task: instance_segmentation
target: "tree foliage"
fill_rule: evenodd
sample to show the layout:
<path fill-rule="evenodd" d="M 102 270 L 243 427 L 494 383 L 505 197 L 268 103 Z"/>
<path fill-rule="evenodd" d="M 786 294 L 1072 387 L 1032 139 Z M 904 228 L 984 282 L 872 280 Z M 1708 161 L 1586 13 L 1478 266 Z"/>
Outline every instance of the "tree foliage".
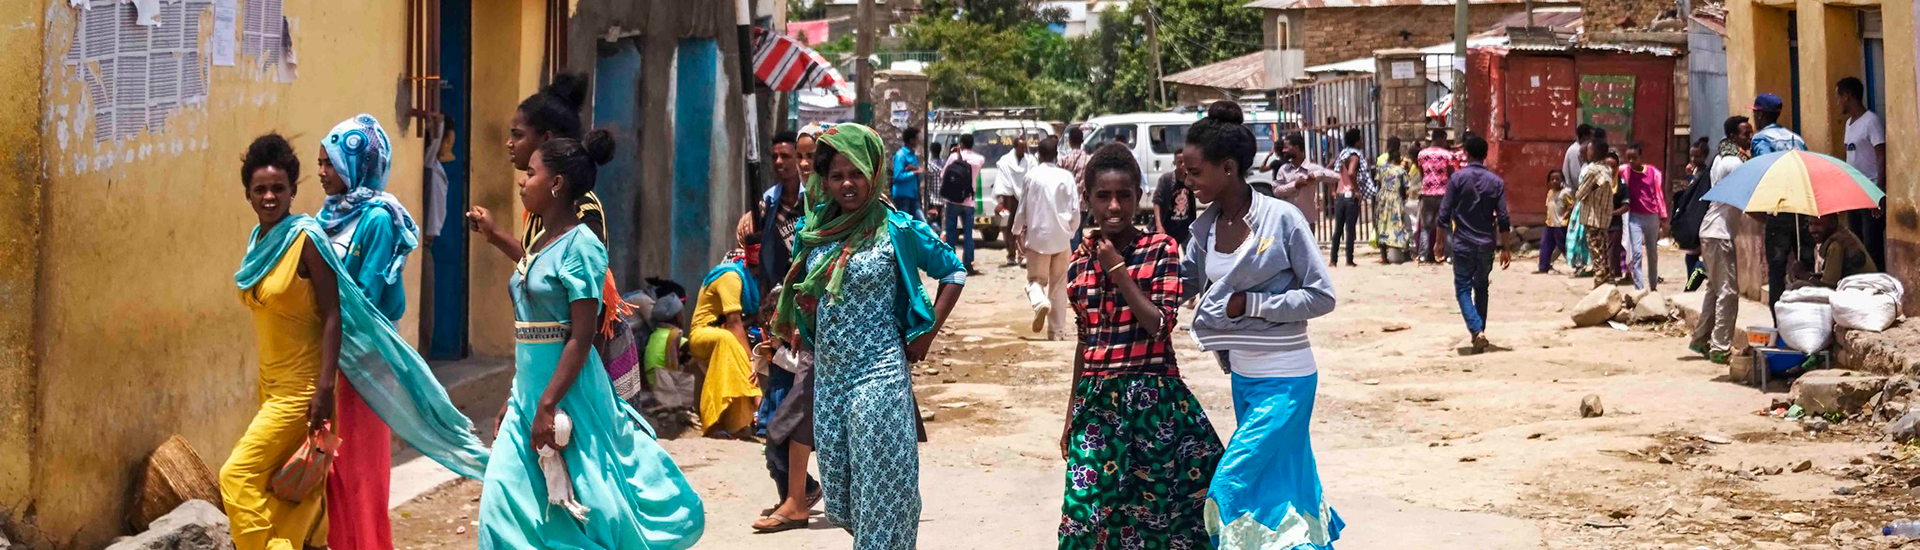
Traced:
<path fill-rule="evenodd" d="M 921 16 L 902 27 L 904 50 L 938 52 L 938 59 L 927 67 L 931 83 L 930 100 L 936 107 L 1042 106 L 1054 120 L 1081 120 L 1094 115 L 1155 109 L 1151 104 L 1154 69 L 1146 40 L 1146 22 L 1153 18 L 1160 23 L 1162 67 L 1167 74 L 1249 53 L 1261 48 L 1259 13 L 1239 6 L 1244 0 L 1137 0 L 1124 9 L 1114 8 L 1088 17 L 1098 19 L 1098 30 L 1084 37 L 1066 38 L 1048 28 L 1066 16 L 1061 9 L 1044 9 L 1034 0 L 925 0 Z"/>

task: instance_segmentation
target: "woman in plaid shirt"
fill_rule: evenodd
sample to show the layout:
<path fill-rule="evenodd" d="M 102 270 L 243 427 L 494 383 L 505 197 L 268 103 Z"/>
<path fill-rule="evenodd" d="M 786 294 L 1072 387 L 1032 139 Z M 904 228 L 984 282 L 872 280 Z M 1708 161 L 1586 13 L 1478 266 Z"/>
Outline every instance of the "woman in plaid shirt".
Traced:
<path fill-rule="evenodd" d="M 1094 151 L 1085 172 L 1090 212 L 1096 227 L 1076 250 L 1067 276 L 1080 335 L 1074 361 L 1074 383 L 1060 447 L 1067 466 L 1065 496 L 1059 538 L 1061 548 L 1210 548 L 1204 517 L 1205 497 L 1223 448 L 1202 407 L 1179 377 L 1171 336 L 1182 287 L 1180 245 L 1166 234 L 1142 232 L 1131 225 L 1139 206 L 1140 169 L 1127 147 L 1112 142 Z"/>

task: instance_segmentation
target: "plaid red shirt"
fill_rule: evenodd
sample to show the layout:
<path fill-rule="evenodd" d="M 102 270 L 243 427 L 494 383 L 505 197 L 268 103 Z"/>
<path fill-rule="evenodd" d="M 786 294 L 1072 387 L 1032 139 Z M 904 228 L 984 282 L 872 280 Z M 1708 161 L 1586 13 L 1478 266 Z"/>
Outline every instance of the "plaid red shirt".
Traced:
<path fill-rule="evenodd" d="M 1117 271 L 1129 274 L 1151 302 L 1162 311 L 1164 322 L 1156 333 L 1148 333 L 1138 323 L 1124 296 L 1098 265 L 1091 239 L 1075 251 L 1068 274 L 1069 290 L 1075 309 L 1080 344 L 1083 349 L 1083 376 L 1102 376 L 1120 374 L 1154 374 L 1178 376 L 1178 369 L 1171 340 L 1177 312 L 1177 304 L 1182 292 L 1181 255 L 1178 242 L 1165 234 L 1141 232 L 1132 243 L 1116 243 L 1128 267 Z"/>

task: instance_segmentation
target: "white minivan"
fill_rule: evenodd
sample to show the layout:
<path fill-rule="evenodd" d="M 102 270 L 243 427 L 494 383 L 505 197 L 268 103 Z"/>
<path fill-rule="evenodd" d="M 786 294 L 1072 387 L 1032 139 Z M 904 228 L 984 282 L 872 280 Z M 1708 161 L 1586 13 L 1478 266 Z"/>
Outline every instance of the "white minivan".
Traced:
<path fill-rule="evenodd" d="M 991 191 L 998 174 L 995 162 L 1013 150 L 1013 144 L 1016 139 L 1026 139 L 1035 145 L 1039 140 L 1055 135 L 1053 127 L 1044 121 L 1013 119 L 981 119 L 950 124 L 935 124 L 929 127 L 925 140 L 928 144 L 939 143 L 943 149 L 958 143 L 961 135 L 972 135 L 975 143 L 972 151 L 985 157 L 985 164 L 977 178 L 975 224 L 982 241 L 994 241 L 1006 227 L 1004 216 L 997 217 L 997 202 Z M 938 180 L 929 184 L 934 193 L 924 195 L 937 199 Z M 943 150 L 940 158 L 946 158 Z"/>
<path fill-rule="evenodd" d="M 1141 212 L 1144 219 L 1153 212 L 1152 193 L 1160 177 L 1174 169 L 1174 158 L 1183 148 L 1188 127 L 1205 116 L 1203 112 L 1157 112 L 1096 116 L 1083 124 L 1088 139 L 1082 148 L 1088 152 L 1109 141 L 1121 140 L 1128 144 L 1144 175 Z M 1258 158 L 1264 156 L 1271 149 L 1275 135 L 1285 131 L 1289 124 L 1297 125 L 1297 115 L 1264 111 L 1248 112 L 1246 124 L 1255 133 Z"/>

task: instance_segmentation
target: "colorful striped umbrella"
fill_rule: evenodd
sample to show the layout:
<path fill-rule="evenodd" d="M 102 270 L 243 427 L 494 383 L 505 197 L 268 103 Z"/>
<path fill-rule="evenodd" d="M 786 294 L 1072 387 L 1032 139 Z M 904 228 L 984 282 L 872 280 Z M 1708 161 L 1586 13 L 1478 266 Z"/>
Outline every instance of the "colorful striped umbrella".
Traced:
<path fill-rule="evenodd" d="M 1842 160 L 1822 154 L 1805 151 L 1791 150 L 1752 158 L 1715 185 L 1701 200 L 1725 203 L 1751 213 L 1786 213 L 1819 216 L 1850 210 L 1877 209 L 1884 194 L 1873 182 Z"/>
<path fill-rule="evenodd" d="M 753 58 L 754 75 L 774 91 L 795 91 L 810 88 L 822 88 L 838 96 L 843 105 L 851 105 L 854 99 L 852 89 L 846 78 L 817 52 L 790 36 L 774 34 L 755 28 L 757 42 Z"/>

